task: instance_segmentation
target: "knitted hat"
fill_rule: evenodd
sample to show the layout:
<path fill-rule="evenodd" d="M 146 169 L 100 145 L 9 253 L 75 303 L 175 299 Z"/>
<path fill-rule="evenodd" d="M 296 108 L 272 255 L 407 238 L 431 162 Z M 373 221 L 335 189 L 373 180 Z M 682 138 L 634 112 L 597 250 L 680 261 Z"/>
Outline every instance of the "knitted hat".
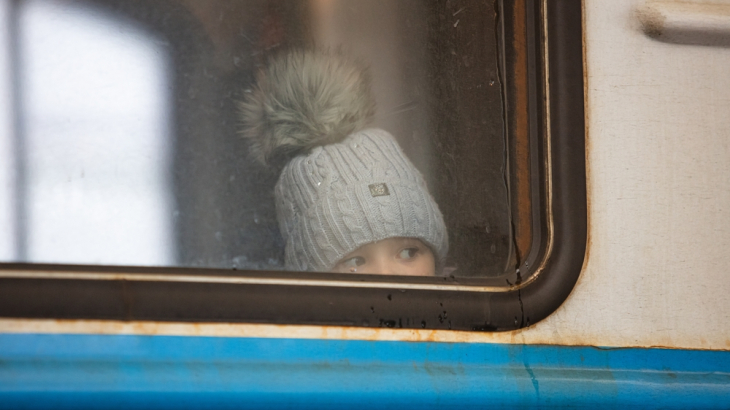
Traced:
<path fill-rule="evenodd" d="M 291 157 L 283 168 L 275 188 L 276 212 L 281 232 L 286 242 L 285 261 L 288 269 L 310 271 L 329 271 L 345 256 L 363 245 L 392 237 L 407 237 L 420 239 L 431 248 L 438 263 L 443 261 L 448 251 L 448 238 L 443 218 L 420 173 L 407 158 L 393 137 L 383 129 L 362 129 L 375 111 L 367 70 L 339 53 L 319 51 L 301 51 L 279 56 L 259 77 L 256 91 L 240 107 L 245 126 L 243 135 L 252 140 L 252 153 L 265 164 L 283 152 Z"/>

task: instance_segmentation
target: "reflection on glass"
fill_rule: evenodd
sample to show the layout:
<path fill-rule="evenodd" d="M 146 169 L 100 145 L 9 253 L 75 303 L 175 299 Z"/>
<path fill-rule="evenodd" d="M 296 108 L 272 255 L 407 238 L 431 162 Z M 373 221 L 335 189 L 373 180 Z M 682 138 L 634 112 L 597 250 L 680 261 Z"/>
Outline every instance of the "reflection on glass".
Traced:
<path fill-rule="evenodd" d="M 241 137 L 236 105 L 252 91 L 256 74 L 271 57 L 289 49 L 312 46 L 340 48 L 370 65 L 377 108 L 371 126 L 388 131 L 422 175 L 444 218 L 451 244 L 444 265 L 448 275 L 497 276 L 514 264 L 506 170 L 505 143 L 499 75 L 495 12 L 491 4 L 474 0 L 435 2 L 415 0 L 310 0 L 279 2 L 244 0 L 159 0 L 151 3 L 116 0 L 61 1 L 57 0 L 0 0 L 14 27 L 0 46 L 13 63 L 0 70 L 3 84 L 16 75 L 14 94 L 0 94 L 0 152 L 2 156 L 0 214 L 9 215 L 16 228 L 11 235 L 0 236 L 0 261 L 157 265 L 276 270 L 284 267 L 284 243 L 274 209 L 274 187 L 279 175 L 249 158 L 250 144 Z M 17 127 L 13 128 L 13 112 L 19 113 Z"/>
<path fill-rule="evenodd" d="M 169 148 L 167 77 L 167 53 L 154 36 L 145 32 L 130 21 L 74 3 L 39 0 L 22 3 L 19 22 L 19 43 L 22 91 L 20 105 L 23 124 L 23 158 L 17 159 L 25 174 L 25 183 L 20 194 L 25 196 L 26 219 L 21 226 L 25 231 L 24 255 L 18 255 L 20 259 L 42 262 L 163 265 L 172 263 L 171 212 L 169 181 Z"/>

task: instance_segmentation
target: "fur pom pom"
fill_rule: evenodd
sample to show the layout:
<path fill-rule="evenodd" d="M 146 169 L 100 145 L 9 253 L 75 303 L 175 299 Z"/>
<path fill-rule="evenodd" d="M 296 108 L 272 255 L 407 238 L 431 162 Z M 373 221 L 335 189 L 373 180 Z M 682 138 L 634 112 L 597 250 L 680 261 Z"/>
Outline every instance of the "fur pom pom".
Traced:
<path fill-rule="evenodd" d="M 264 164 L 283 154 L 291 157 L 308 151 L 315 147 L 339 142 L 352 133 L 363 129 L 374 114 L 375 104 L 371 89 L 371 78 L 367 68 L 338 51 L 312 50 L 298 50 L 281 55 L 273 59 L 265 70 L 260 73 L 255 87 L 246 101 L 239 103 L 240 118 L 243 124 L 242 135 L 251 140 L 251 154 Z"/>

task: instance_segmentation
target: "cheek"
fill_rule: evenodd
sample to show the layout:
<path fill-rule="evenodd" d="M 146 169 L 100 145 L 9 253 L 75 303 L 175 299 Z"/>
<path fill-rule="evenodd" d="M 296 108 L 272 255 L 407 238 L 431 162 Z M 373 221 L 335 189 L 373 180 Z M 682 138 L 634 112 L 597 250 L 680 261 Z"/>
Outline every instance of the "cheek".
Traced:
<path fill-rule="evenodd" d="M 425 276 L 435 276 L 435 260 L 431 257 L 428 261 L 424 261 L 423 274 Z"/>
<path fill-rule="evenodd" d="M 412 264 L 407 265 L 407 271 L 409 276 L 435 276 L 435 261 L 432 255 L 428 254 L 420 257 Z"/>

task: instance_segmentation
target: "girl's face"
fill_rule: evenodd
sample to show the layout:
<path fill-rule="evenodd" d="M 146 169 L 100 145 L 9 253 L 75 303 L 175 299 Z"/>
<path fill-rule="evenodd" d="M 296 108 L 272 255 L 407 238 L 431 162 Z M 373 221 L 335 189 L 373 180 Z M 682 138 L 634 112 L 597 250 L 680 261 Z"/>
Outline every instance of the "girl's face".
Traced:
<path fill-rule="evenodd" d="M 331 272 L 340 273 L 355 273 L 412 276 L 435 276 L 435 258 L 431 250 L 420 239 L 396 237 L 382 240 L 364 245 L 347 255 L 337 263 Z"/>

